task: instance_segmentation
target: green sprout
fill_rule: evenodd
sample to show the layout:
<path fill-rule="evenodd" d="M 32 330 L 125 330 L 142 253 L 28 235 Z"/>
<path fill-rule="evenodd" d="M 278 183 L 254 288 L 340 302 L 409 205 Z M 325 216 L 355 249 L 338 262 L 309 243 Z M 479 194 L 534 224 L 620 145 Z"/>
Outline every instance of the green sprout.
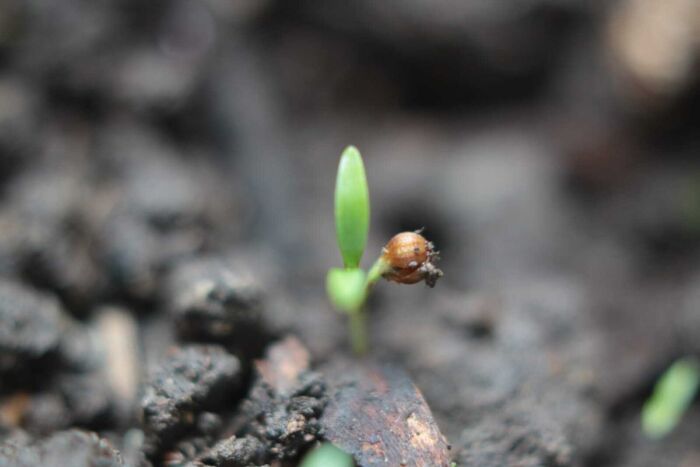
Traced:
<path fill-rule="evenodd" d="M 403 232 L 392 238 L 382 250 L 382 253 L 367 273 L 359 267 L 366 246 L 369 229 L 370 211 L 369 191 L 363 161 L 359 151 L 350 145 L 342 154 L 338 169 L 335 190 L 335 217 L 337 241 L 345 268 L 333 268 L 329 270 L 326 280 L 327 291 L 332 305 L 338 310 L 347 314 L 349 319 L 350 338 L 353 350 L 358 354 L 364 354 L 368 348 L 364 305 L 371 288 L 382 278 L 399 283 L 410 284 L 423 281 L 432 288 L 443 273 L 433 265 L 439 258 L 432 243 L 427 241 L 419 232 Z"/>
<path fill-rule="evenodd" d="M 358 150 L 351 145 L 344 151 L 339 164 L 335 190 L 335 216 L 337 240 L 346 270 L 358 268 L 366 246 L 369 229 L 370 214 L 369 191 L 362 158 Z"/>
<path fill-rule="evenodd" d="M 694 398 L 700 387 L 700 363 L 696 358 L 687 357 L 678 360 L 667 369 L 655 385 L 652 395 L 645 403 L 642 410 L 642 429 L 647 436 L 653 439 L 659 439 L 670 433 L 678 424 Z"/>
<path fill-rule="evenodd" d="M 328 443 L 324 443 L 306 455 L 300 465 L 300 467 L 352 467 L 355 465 L 351 456 L 332 444 Z"/>

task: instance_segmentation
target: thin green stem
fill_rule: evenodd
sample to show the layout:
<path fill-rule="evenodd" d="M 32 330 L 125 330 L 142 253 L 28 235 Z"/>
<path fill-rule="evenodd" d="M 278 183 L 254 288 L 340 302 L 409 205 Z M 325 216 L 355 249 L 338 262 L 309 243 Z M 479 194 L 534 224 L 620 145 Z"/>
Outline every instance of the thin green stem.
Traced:
<path fill-rule="evenodd" d="M 382 278 L 383 275 L 389 270 L 391 266 L 380 256 L 375 262 L 369 271 L 366 278 L 365 287 L 365 301 L 371 287 Z"/>
<path fill-rule="evenodd" d="M 366 318 L 366 314 L 364 306 L 370 291 L 374 284 L 380 280 L 389 267 L 388 263 L 380 256 L 369 271 L 366 277 L 361 304 L 358 308 L 349 313 L 349 320 L 350 338 L 353 350 L 358 355 L 362 355 L 366 353 L 368 349 L 368 342 Z"/>
<path fill-rule="evenodd" d="M 366 322 L 366 315 L 364 309 L 361 308 L 349 314 L 349 325 L 351 342 L 353 350 L 356 355 L 364 355 L 368 349 L 367 329 Z"/>

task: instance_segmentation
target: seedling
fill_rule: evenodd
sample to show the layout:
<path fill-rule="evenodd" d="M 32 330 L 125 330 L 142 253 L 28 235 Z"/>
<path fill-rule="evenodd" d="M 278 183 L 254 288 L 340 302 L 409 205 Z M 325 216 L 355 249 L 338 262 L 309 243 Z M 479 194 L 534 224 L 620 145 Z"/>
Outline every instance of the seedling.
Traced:
<path fill-rule="evenodd" d="M 421 235 L 422 231 L 398 233 L 382 248 L 382 252 L 367 273 L 359 267 L 366 245 L 369 228 L 370 212 L 369 191 L 363 161 L 359 151 L 351 145 L 343 153 L 340 160 L 335 187 L 335 220 L 338 246 L 344 263 L 344 268 L 333 268 L 328 271 L 326 284 L 330 300 L 336 309 L 347 314 L 349 319 L 350 340 L 355 353 L 362 354 L 367 351 L 366 313 L 364 307 L 370 290 L 382 278 L 398 283 L 411 284 L 423 281 L 431 288 L 443 274 L 434 264 L 440 258 L 432 243 Z"/>
<path fill-rule="evenodd" d="M 678 424 L 700 388 L 700 363 L 696 358 L 687 357 L 678 360 L 666 370 L 656 384 L 652 395 L 646 402 L 642 410 L 642 429 L 647 436 L 653 439 L 662 438 L 671 432 Z"/>
<path fill-rule="evenodd" d="M 325 443 L 314 449 L 308 454 L 304 458 L 300 465 L 302 467 L 354 467 L 355 463 L 350 455 L 330 443 Z"/>

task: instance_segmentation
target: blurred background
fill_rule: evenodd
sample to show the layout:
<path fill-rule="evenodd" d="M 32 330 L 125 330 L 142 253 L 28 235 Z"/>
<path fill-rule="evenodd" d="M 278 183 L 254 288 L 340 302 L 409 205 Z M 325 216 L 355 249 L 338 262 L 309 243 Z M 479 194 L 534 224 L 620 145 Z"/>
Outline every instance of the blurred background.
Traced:
<path fill-rule="evenodd" d="M 512 455 L 512 465 L 700 465 L 700 408 L 695 405 L 675 434 L 660 442 L 646 441 L 639 432 L 638 413 L 656 378 L 677 356 L 700 353 L 700 8 L 698 0 L 367 0 L 345 1 L 209 0 L 1 0 L 0 5 L 0 274 L 9 282 L 55 296 L 71 319 L 89 328 L 106 305 L 122 307 L 141 337 L 145 365 L 173 341 L 170 308 L 174 270 L 192 258 L 233 257 L 261 282 L 270 334 L 297 333 L 319 361 L 346 349 L 342 319 L 330 312 L 322 285 L 327 268 L 341 264 L 334 237 L 332 194 L 338 156 L 347 144 L 357 145 L 366 160 L 373 210 L 367 265 L 392 234 L 421 227 L 441 251 L 445 277 L 434 291 L 381 284 L 373 303 L 372 335 L 377 354 L 405 366 L 421 388 L 462 465 L 491 465 L 479 460 L 479 449 Z M 513 454 L 501 437 L 484 435 L 515 426 L 532 449 Z M 21 423 L 31 432 L 46 433 L 66 427 L 37 414 Z M 62 425 L 92 426 L 96 420 L 65 417 Z M 2 393 L 15 391 L 8 375 Z M 551 395 L 531 403 L 533 393 Z"/>

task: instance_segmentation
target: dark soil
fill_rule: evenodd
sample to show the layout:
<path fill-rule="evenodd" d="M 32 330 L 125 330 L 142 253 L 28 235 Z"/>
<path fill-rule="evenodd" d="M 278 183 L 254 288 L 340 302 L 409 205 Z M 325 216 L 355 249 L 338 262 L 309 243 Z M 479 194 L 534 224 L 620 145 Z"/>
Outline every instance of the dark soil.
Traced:
<path fill-rule="evenodd" d="M 669 438 L 653 442 L 642 435 L 638 415 L 658 376 L 676 357 L 700 354 L 700 150 L 698 66 L 676 66 L 700 58 L 695 3 L 674 0 L 658 11 L 646 0 L 608 2 L 536 0 L 526 2 L 402 0 L 342 2 L 172 0 L 36 1 L 0 1 L 0 466 L 293 466 L 316 444 L 330 439 L 364 466 L 575 466 L 700 466 L 700 413 L 696 404 Z M 323 290 L 326 269 L 342 264 L 335 243 L 332 194 L 338 156 L 347 144 L 357 145 L 364 154 L 372 197 L 372 221 L 366 266 L 396 232 L 421 228 L 441 252 L 444 276 L 435 289 L 381 283 L 369 301 L 371 356 L 359 360 L 350 354 L 344 317 L 331 309 Z M 689 34 L 663 35 L 654 18 Z"/>

